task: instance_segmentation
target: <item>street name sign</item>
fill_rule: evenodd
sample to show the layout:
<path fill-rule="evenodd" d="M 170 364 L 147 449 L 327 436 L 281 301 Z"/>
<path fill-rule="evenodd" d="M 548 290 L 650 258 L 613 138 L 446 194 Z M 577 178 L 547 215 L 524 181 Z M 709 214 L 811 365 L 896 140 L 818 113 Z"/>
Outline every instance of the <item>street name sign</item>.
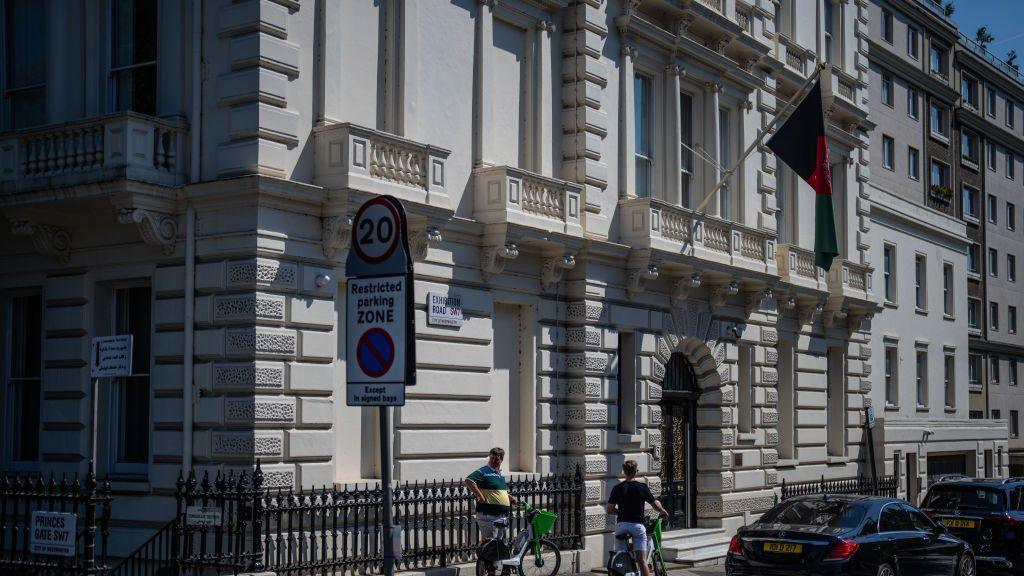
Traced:
<path fill-rule="evenodd" d="M 117 335 L 116 336 L 96 337 L 92 339 L 90 359 L 91 369 L 91 377 L 96 378 L 121 377 L 131 376 L 132 362 L 132 335 Z"/>
<path fill-rule="evenodd" d="M 372 198 L 362 205 L 354 218 L 351 245 L 345 270 L 349 277 L 346 290 L 347 336 L 347 406 L 402 406 L 405 400 L 405 386 L 415 384 L 415 332 L 411 293 L 413 288 L 411 259 L 409 255 L 406 217 L 401 202 L 389 196 Z"/>
<path fill-rule="evenodd" d="M 439 325 L 457 327 L 461 327 L 464 322 L 462 301 L 461 296 L 453 294 L 446 294 L 432 292 L 428 293 L 427 309 L 428 313 L 427 318 L 427 323 L 431 325 Z"/>
<path fill-rule="evenodd" d="M 74 557 L 76 552 L 77 520 L 76 514 L 44 511 L 33 511 L 31 515 L 31 529 L 29 545 L 29 551 L 34 554 Z"/>
<path fill-rule="evenodd" d="M 220 526 L 222 522 L 222 511 L 221 507 L 215 506 L 202 506 L 195 505 L 186 507 L 186 525 L 190 527 L 211 527 Z"/>

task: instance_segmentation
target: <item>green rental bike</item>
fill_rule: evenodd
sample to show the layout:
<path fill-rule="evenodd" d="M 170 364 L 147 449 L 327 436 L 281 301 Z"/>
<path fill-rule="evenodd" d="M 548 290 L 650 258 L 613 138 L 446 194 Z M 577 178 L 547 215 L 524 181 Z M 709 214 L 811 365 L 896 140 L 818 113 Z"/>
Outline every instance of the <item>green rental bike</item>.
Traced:
<path fill-rule="evenodd" d="M 632 540 L 629 534 L 624 534 L 616 537 L 616 541 L 622 541 L 626 543 L 626 551 L 610 551 L 607 568 L 610 574 L 617 576 L 641 576 L 640 568 L 636 561 Z M 645 524 L 648 537 L 648 544 L 645 561 L 652 567 L 652 575 L 657 576 L 666 576 L 667 572 L 662 549 L 662 519 L 660 515 L 656 520 Z"/>
<path fill-rule="evenodd" d="M 496 536 L 480 544 L 477 550 L 476 576 L 510 576 L 514 568 L 519 576 L 552 576 L 557 573 L 561 562 L 560 550 L 554 542 L 543 538 L 552 528 L 557 517 L 554 513 L 524 504 L 528 522 L 527 527 L 516 535 L 514 539 L 504 539 L 508 523 L 508 518 L 502 518 L 495 522 L 497 530 Z"/>

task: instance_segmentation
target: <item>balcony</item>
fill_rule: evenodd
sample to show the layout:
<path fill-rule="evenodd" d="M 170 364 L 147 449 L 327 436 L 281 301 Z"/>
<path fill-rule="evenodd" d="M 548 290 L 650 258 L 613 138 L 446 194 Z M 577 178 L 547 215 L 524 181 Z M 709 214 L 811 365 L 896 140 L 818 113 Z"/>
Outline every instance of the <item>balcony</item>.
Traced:
<path fill-rule="evenodd" d="M 833 297 L 839 296 L 861 302 L 870 302 L 872 298 L 872 276 L 873 270 L 871 266 L 852 262 L 847 260 L 836 259 L 833 264 L 828 274 L 828 282 L 829 290 Z"/>
<path fill-rule="evenodd" d="M 737 223 L 705 215 L 698 217 L 692 210 L 669 204 L 660 200 L 648 198 L 636 198 L 620 201 L 621 242 L 634 248 L 656 250 L 673 254 L 680 254 L 694 257 L 710 263 L 716 263 L 745 270 L 771 274 L 776 273 L 776 239 L 773 234 L 747 227 Z"/>
<path fill-rule="evenodd" d="M 186 183 L 187 163 L 185 139 L 187 129 L 180 125 L 131 112 L 123 112 L 86 120 L 29 129 L 0 135 L 0 190 L 7 194 L 45 188 L 52 189 L 113 180 L 129 180 L 164 186 L 178 186 Z"/>
<path fill-rule="evenodd" d="M 314 129 L 315 151 L 315 164 L 314 183 L 329 189 L 342 190 L 352 189 L 375 194 L 390 194 L 404 201 L 447 210 L 451 209 L 446 183 L 446 164 L 450 151 L 442 148 L 420 143 L 387 133 L 349 123 L 321 125 Z"/>
<path fill-rule="evenodd" d="M 867 118 L 867 112 L 866 107 L 862 107 L 857 100 L 857 90 L 858 80 L 838 67 L 834 66 L 822 73 L 823 102 L 827 106 L 832 106 L 833 111 L 831 121 L 837 125 L 845 127 L 850 124 L 858 124 Z"/>
<path fill-rule="evenodd" d="M 806 77 L 809 68 L 808 63 L 813 64 L 814 53 L 800 46 L 788 37 L 783 35 L 779 35 L 779 44 L 780 56 L 779 60 L 783 61 L 788 69 L 793 72 L 802 77 Z"/>
<path fill-rule="evenodd" d="M 782 281 L 800 287 L 823 291 L 828 291 L 828 284 L 825 277 L 825 271 L 816 265 L 813 251 L 790 244 L 779 244 L 777 264 L 780 277 Z"/>
<path fill-rule="evenodd" d="M 581 239 L 583 234 L 580 218 L 583 189 L 581 185 L 542 176 L 510 166 L 480 167 L 473 172 L 474 198 L 474 218 L 485 226 L 485 244 L 505 244 L 526 236 L 559 242 L 569 238 Z M 556 240 L 552 235 L 559 235 Z"/>

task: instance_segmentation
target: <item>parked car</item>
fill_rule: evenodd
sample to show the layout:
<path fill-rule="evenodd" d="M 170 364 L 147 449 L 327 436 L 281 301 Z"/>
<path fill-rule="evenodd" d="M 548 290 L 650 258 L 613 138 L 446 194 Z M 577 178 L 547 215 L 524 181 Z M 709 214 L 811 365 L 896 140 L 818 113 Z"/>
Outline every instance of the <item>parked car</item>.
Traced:
<path fill-rule="evenodd" d="M 931 486 L 922 502 L 922 511 L 956 535 L 970 543 L 975 553 L 980 572 L 987 573 L 1024 575 L 1024 478 L 1003 479 L 981 479 L 949 481 Z"/>
<path fill-rule="evenodd" d="M 751 525 L 740 529 L 731 541 L 726 561 L 726 574 L 730 576 L 815 575 L 900 576 L 976 576 L 975 561 L 969 545 L 904 501 L 892 498 L 836 495 L 815 495 L 789 499 L 776 506 Z"/>

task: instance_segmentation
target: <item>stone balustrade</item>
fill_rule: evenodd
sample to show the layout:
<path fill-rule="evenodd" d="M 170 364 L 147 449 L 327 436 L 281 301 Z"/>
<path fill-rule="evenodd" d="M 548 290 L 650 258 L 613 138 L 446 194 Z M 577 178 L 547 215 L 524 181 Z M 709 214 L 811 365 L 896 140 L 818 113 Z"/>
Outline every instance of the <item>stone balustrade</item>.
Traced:
<path fill-rule="evenodd" d="M 828 275 L 829 290 L 833 294 L 863 300 L 872 300 L 872 279 L 873 269 L 870 265 L 861 264 L 845 260 L 835 259 Z"/>
<path fill-rule="evenodd" d="M 446 184 L 446 164 L 450 151 L 438 147 L 416 142 L 391 134 L 349 123 L 319 125 L 314 131 L 316 153 L 314 183 L 332 189 L 358 189 L 378 194 L 391 194 L 405 201 L 449 209 L 450 205 Z"/>
<path fill-rule="evenodd" d="M 106 180 L 127 179 L 168 186 L 184 185 L 187 176 L 186 129 L 180 125 L 132 112 L 123 112 L 85 120 L 34 128 L 0 135 L 0 182 L 6 192 L 75 185 Z"/>
<path fill-rule="evenodd" d="M 559 233 L 582 238 L 580 215 L 583 187 L 577 184 L 542 176 L 510 166 L 479 167 L 473 172 L 474 188 L 474 218 L 484 224 L 517 224 L 527 228 Z"/>
<path fill-rule="evenodd" d="M 807 72 L 806 62 L 807 60 L 806 50 L 799 46 L 793 41 L 785 36 L 779 35 L 779 48 L 785 52 L 784 58 L 782 58 L 788 67 L 800 74 L 804 76 Z"/>
<path fill-rule="evenodd" d="M 778 268 L 780 277 L 783 281 L 795 285 L 820 290 L 827 290 L 827 284 L 824 270 L 816 265 L 813 251 L 790 244 L 778 244 Z"/>

